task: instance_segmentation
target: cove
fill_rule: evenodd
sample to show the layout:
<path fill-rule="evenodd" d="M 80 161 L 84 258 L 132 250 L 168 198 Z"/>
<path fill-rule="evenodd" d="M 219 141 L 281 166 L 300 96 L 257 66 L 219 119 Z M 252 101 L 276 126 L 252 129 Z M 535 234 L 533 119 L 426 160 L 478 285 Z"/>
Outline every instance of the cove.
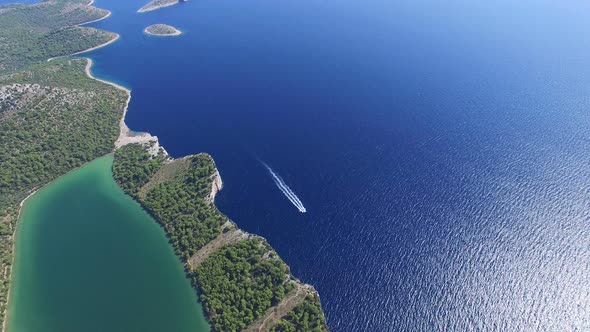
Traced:
<path fill-rule="evenodd" d="M 195 293 L 184 273 L 183 266 L 174 253 L 163 231 L 151 216 L 142 209 L 140 205 L 122 191 L 113 179 L 111 171 L 113 155 L 106 155 L 60 178 L 42 189 L 27 200 L 22 209 L 16 236 L 16 258 L 8 314 L 8 332 L 129 331 L 210 331 L 209 327 Z"/>

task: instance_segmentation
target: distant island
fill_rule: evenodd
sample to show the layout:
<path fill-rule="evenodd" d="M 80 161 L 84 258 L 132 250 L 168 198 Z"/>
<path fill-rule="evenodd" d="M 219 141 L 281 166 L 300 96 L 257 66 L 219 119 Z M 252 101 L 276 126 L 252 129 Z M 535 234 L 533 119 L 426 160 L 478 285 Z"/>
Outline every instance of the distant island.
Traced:
<path fill-rule="evenodd" d="M 170 6 L 177 4 L 180 2 L 184 2 L 187 0 L 153 0 L 138 10 L 139 14 L 140 13 L 151 11 Z"/>
<path fill-rule="evenodd" d="M 116 150 L 113 171 L 114 178 L 123 190 L 138 201 L 161 225 L 168 234 L 171 243 L 186 267 L 194 286 L 198 289 L 210 322 L 215 331 L 312 331 L 323 332 L 328 331 L 317 291 L 310 285 L 303 284 L 291 274 L 289 268 L 264 238 L 245 232 L 214 206 L 214 197 L 222 187 L 221 178 L 212 157 L 203 153 L 173 160 L 158 144 L 157 138 L 146 142 L 126 145 Z"/>
<path fill-rule="evenodd" d="M 154 24 L 144 29 L 144 33 L 151 35 L 158 36 L 177 36 L 183 33 L 179 30 L 169 25 L 163 24 Z"/>

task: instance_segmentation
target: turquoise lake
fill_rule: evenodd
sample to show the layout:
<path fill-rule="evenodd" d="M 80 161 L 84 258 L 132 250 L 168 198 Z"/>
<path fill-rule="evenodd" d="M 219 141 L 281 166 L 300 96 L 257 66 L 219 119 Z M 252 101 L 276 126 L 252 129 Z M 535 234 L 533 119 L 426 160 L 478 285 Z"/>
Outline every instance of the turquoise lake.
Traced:
<path fill-rule="evenodd" d="M 24 205 L 17 229 L 16 256 L 8 314 L 8 332 L 84 332 L 174 331 L 197 332 L 210 330 L 195 292 L 185 276 L 183 266 L 174 253 L 162 229 L 133 199 L 123 193 L 112 177 L 111 166 L 114 158 L 110 155 L 98 159 L 62 177 L 45 187 L 28 199 Z"/>

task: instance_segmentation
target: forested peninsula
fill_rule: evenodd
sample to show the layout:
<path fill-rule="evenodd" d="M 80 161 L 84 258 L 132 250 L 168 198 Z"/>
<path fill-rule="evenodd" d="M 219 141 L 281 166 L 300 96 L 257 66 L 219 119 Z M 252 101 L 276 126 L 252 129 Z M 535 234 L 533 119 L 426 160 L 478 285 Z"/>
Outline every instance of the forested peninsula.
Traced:
<path fill-rule="evenodd" d="M 13 244 L 14 232 L 23 200 L 38 189 L 60 176 L 114 150 L 113 174 L 120 186 L 154 216 L 167 233 L 179 258 L 183 261 L 204 306 L 212 327 L 217 331 L 328 331 L 317 292 L 311 286 L 303 284 L 291 275 L 288 267 L 264 239 L 241 230 L 214 206 L 215 193 L 221 189 L 221 178 L 210 155 L 200 154 L 172 160 L 157 143 L 157 139 L 149 135 L 140 140 L 121 139 L 120 135 L 127 132 L 123 120 L 130 92 L 91 78 L 85 70 L 89 62 L 85 59 L 63 57 L 108 44 L 118 38 L 116 34 L 78 25 L 106 17 L 110 12 L 90 6 L 87 0 L 49 0 L 33 5 L 10 5 L 0 7 L 0 258 L 1 265 L 0 308 L 4 327 L 14 249 Z"/>
<path fill-rule="evenodd" d="M 116 151 L 113 171 L 115 179 L 124 190 L 138 200 L 166 230 L 177 253 L 186 265 L 194 285 L 198 288 L 211 324 L 218 331 L 328 331 L 317 293 L 311 286 L 302 284 L 290 274 L 289 268 L 263 238 L 242 231 L 213 205 L 215 194 L 221 187 L 221 179 L 212 158 L 205 153 L 173 160 L 169 158 L 163 150 L 153 151 L 151 143 L 126 145 Z"/>
<path fill-rule="evenodd" d="M 152 0 L 147 4 L 140 8 L 138 11 L 140 13 L 151 11 L 170 6 L 175 5 L 181 2 L 185 2 L 185 0 Z"/>

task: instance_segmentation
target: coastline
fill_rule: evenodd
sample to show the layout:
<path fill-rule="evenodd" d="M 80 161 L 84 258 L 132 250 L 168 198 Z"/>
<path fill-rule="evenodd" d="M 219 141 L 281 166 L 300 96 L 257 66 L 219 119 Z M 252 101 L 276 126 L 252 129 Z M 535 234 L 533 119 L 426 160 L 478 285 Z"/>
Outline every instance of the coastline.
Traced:
<path fill-rule="evenodd" d="M 158 144 L 157 137 L 152 136 L 148 133 L 143 133 L 140 135 L 132 135 L 130 130 L 124 122 L 131 96 L 131 90 L 115 83 L 100 79 L 93 76 L 91 72 L 91 68 L 93 63 L 92 59 L 86 57 L 87 61 L 85 68 L 86 75 L 90 78 L 114 87 L 125 92 L 128 96 L 119 125 L 120 127 L 120 132 L 119 136 L 115 142 L 113 151 L 125 144 L 154 141 L 156 142 L 155 146 L 157 152 Z M 13 268 L 16 260 L 16 234 L 23 207 L 27 200 L 48 184 L 40 188 L 34 188 L 32 192 L 20 202 L 18 213 L 16 217 L 15 226 L 12 236 L 12 260 L 10 268 L 10 284 L 7 291 L 7 295 L 5 301 L 6 305 L 3 312 L 2 332 L 7 332 L 8 312 L 12 287 Z M 115 37 L 107 42 L 85 50 L 71 54 L 62 56 L 54 57 L 47 59 L 48 62 L 54 59 L 73 56 L 92 51 L 109 45 L 115 42 L 120 38 L 119 34 L 112 32 Z M 107 10 L 106 15 L 97 19 L 75 25 L 80 26 L 103 20 L 111 16 L 112 12 Z M 91 6 L 96 0 L 90 0 L 86 6 Z M 163 152 L 168 153 L 162 148 Z"/>
<path fill-rule="evenodd" d="M 154 147 L 157 152 L 158 146 L 159 148 L 158 138 L 148 133 L 133 134 L 133 133 L 125 123 L 125 119 L 131 98 L 131 90 L 118 84 L 95 77 L 92 73 L 91 69 L 94 61 L 90 58 L 84 58 L 88 61 L 85 67 L 85 72 L 88 77 L 99 82 L 110 85 L 118 89 L 123 91 L 127 94 L 127 98 L 123 113 L 119 123 L 120 131 L 119 138 L 114 142 L 115 150 L 125 145 L 135 143 L 145 143 L 154 142 L 155 146 Z"/>
<path fill-rule="evenodd" d="M 161 149 L 168 158 L 168 163 L 177 159 L 169 155 L 163 146 L 159 145 L 159 141 L 157 136 L 153 136 L 147 132 L 135 135 L 133 133 L 125 123 L 125 119 L 131 98 L 131 90 L 120 85 L 112 82 L 97 78 L 93 76 L 91 70 L 93 63 L 91 58 L 86 57 L 87 61 L 85 68 L 85 72 L 88 77 L 103 83 L 108 84 L 127 93 L 128 98 L 120 121 L 120 133 L 119 137 L 115 143 L 114 151 L 128 144 L 132 144 L 137 143 L 141 144 L 152 143 L 152 147 L 148 149 L 151 156 L 156 156 Z M 280 307 L 286 313 L 304 302 L 305 297 L 301 297 L 296 300 L 288 298 L 284 299 L 275 305 L 268 308 L 264 315 L 260 318 L 263 322 L 257 321 L 252 322 L 245 328 L 249 330 L 255 329 L 258 330 L 268 324 L 275 323 L 284 316 L 277 314 Z M 213 160 L 215 171 L 212 177 L 212 182 L 209 194 L 207 200 L 209 204 L 215 205 L 215 199 L 217 195 L 223 188 L 223 182 L 217 166 Z M 300 290 L 305 289 L 304 294 L 314 295 L 319 299 L 320 295 L 313 285 L 304 283 L 289 272 L 291 282 L 297 285 L 296 297 L 299 295 Z M 244 236 L 254 238 L 259 238 L 268 244 L 268 241 L 262 236 L 246 232 L 238 227 L 236 223 L 228 219 L 226 223 L 228 223 L 238 232 Z M 177 36 L 183 33 L 179 30 L 173 27 L 178 32 L 173 35 L 165 35 L 151 34 L 144 29 L 144 33 L 156 36 Z M 149 11 L 174 5 L 180 2 L 177 2 L 156 7 L 145 11 Z M 118 37 L 111 41 L 93 48 L 94 49 L 106 46 L 118 39 Z M 186 266 L 190 266 L 190 258 L 185 262 L 178 254 L 177 256 Z M 195 155 L 187 155 L 178 159 L 188 158 Z M 205 256 L 211 255 L 214 251 L 208 252 Z M 153 216 L 155 220 L 158 220 L 156 216 Z M 217 237 L 223 237 L 223 233 Z M 288 267 L 287 263 L 282 263 Z M 323 311 L 321 315 L 325 317 Z M 91 0 L 91 4 L 95 0 Z M 216 240 L 212 240 L 209 244 Z"/>
<path fill-rule="evenodd" d="M 143 31 L 145 34 L 153 36 L 164 37 L 180 36 L 183 32 L 171 26 L 167 26 L 174 29 L 174 32 L 169 34 L 163 34 L 150 32 L 149 29 L 149 28 L 153 26 L 147 26 Z"/>
<path fill-rule="evenodd" d="M 112 12 L 107 10 L 107 14 L 104 16 L 100 18 L 93 20 L 78 24 L 78 26 L 80 26 L 96 22 L 103 20 L 111 16 Z M 93 0 L 86 6 L 91 6 L 94 2 L 94 0 Z"/>
<path fill-rule="evenodd" d="M 78 24 L 78 26 L 79 26 L 96 22 L 107 18 L 111 16 L 112 12 L 108 10 L 104 9 L 101 10 L 107 10 L 107 14 L 104 16 L 100 18 L 86 22 Z M 87 7 L 92 6 L 95 1 L 96 0 L 90 0 L 88 4 L 86 4 Z"/>
<path fill-rule="evenodd" d="M 167 181 L 184 177 L 182 165 L 171 165 L 187 159 L 204 155 L 209 157 L 212 163 L 213 171 L 209 178 L 211 182 L 209 193 L 204 195 L 204 201 L 209 205 L 215 205 L 215 196 L 223 187 L 221 176 L 213 158 L 206 153 L 201 152 L 197 154 L 191 154 L 175 159 L 171 158 L 163 162 L 162 166 L 153 174 L 149 176 L 147 182 L 139 185 L 139 191 L 133 191 L 126 187 L 125 192 L 141 205 L 165 231 L 168 236 L 174 235 L 166 227 L 167 222 L 162 216 L 151 208 L 142 197 L 152 188 Z M 314 286 L 303 282 L 292 274 L 286 262 L 280 260 L 280 264 L 286 266 L 287 278 L 284 282 L 295 287 L 290 291 L 278 302 L 267 308 L 264 313 L 255 320 L 250 322 L 241 330 L 246 332 L 263 331 L 269 331 L 269 328 L 278 322 L 297 307 L 303 304 L 311 295 L 321 308 L 320 295 Z M 185 257 L 177 252 L 177 256 L 191 273 L 195 273 L 198 267 L 210 257 L 228 246 L 236 245 L 240 242 L 258 239 L 267 245 L 267 250 L 262 259 L 278 256 L 266 238 L 262 236 L 244 231 L 234 222 L 224 215 L 225 222 L 221 226 L 221 232 L 212 239 L 207 242 L 194 253 Z M 192 287 L 200 293 L 200 286 L 196 280 Z M 325 322 L 325 315 L 322 309 L 320 319 Z M 206 311 L 208 319 L 211 319 L 210 312 Z M 144 144 L 143 149 L 147 149 Z"/>
<path fill-rule="evenodd" d="M 223 186 L 223 182 L 221 178 L 220 174 L 217 168 L 218 167 L 215 167 L 215 171 L 213 175 L 213 179 L 210 194 L 208 198 L 208 202 L 211 204 L 214 204 L 215 198 L 218 193 L 222 190 Z"/>
<path fill-rule="evenodd" d="M 116 37 L 104 43 L 91 48 L 74 53 L 66 55 L 54 57 L 47 59 L 48 62 L 51 61 L 55 59 L 73 56 L 89 52 L 109 45 L 117 41 L 120 37 L 120 35 L 116 33 L 114 33 Z"/>
<path fill-rule="evenodd" d="M 78 24 L 78 26 L 79 26 L 96 22 L 107 18 L 111 16 L 112 12 L 108 10 L 104 9 L 101 9 L 107 11 L 107 14 L 104 16 L 100 18 L 82 23 Z M 90 0 L 88 4 L 85 5 L 88 7 L 92 6 L 95 1 L 96 0 Z"/>
<path fill-rule="evenodd" d="M 158 5 L 150 5 L 150 3 L 147 4 L 138 10 L 137 13 L 143 13 L 156 10 L 163 8 L 172 6 L 177 4 L 181 2 L 177 0 L 177 1 L 172 2 Z"/>
<path fill-rule="evenodd" d="M 81 51 L 72 54 L 54 57 L 47 59 L 47 61 L 51 61 L 51 60 L 59 58 L 72 56 L 77 55 L 88 52 L 107 46 L 116 41 L 120 38 L 120 35 L 114 32 L 112 32 L 115 36 L 116 37 L 104 43 L 94 47 Z M 103 20 L 111 16 L 112 12 L 108 10 L 106 10 L 106 15 L 97 19 L 77 24 L 74 26 L 81 26 Z M 85 6 L 90 7 L 96 1 L 94 0 L 90 0 L 90 2 Z"/>
<path fill-rule="evenodd" d="M 91 69 L 94 61 L 90 58 L 86 57 L 87 63 L 85 67 L 85 73 L 89 78 L 112 86 L 127 93 L 127 98 L 121 119 L 119 123 L 120 131 L 119 137 L 115 142 L 115 149 L 127 144 L 134 142 L 133 138 L 138 136 L 133 136 L 130 129 L 129 129 L 124 120 L 126 115 L 131 98 L 131 90 L 115 83 L 97 78 L 92 74 Z M 92 51 L 109 45 L 115 42 L 120 38 L 119 34 L 115 33 L 115 38 L 111 39 L 111 40 L 97 46 L 69 55 L 67 56 L 73 56 Z M 107 10 L 107 14 L 101 18 L 80 24 L 78 25 L 83 25 L 99 21 L 107 18 L 111 16 L 112 12 Z M 153 137 L 147 133 L 143 133 L 148 136 L 144 136 L 142 140 L 136 140 L 139 142 L 149 141 L 155 139 L 157 142 L 157 137 Z M 90 0 L 87 6 L 91 6 L 96 0 Z M 50 58 L 49 61 L 55 58 Z"/>
<path fill-rule="evenodd" d="M 17 215 L 15 226 L 12 236 L 12 260 L 10 268 L 11 281 L 10 286 L 12 286 L 12 273 L 15 262 L 16 256 L 16 238 L 15 238 L 18 227 L 20 216 L 22 212 L 23 207 L 26 201 L 36 193 L 40 189 L 34 189 L 31 193 L 20 202 L 19 207 L 19 211 Z M 2 314 L 4 318 L 2 326 L 2 332 L 6 332 L 7 323 L 8 319 L 7 312 L 8 314 L 8 308 L 12 287 L 8 287 L 8 290 L 6 300 L 6 306 L 4 311 Z"/>
<path fill-rule="evenodd" d="M 93 59 L 86 57 L 87 63 L 85 67 L 85 72 L 88 77 L 95 80 L 112 86 L 127 93 L 127 99 L 119 125 L 120 129 L 120 133 L 118 139 L 114 142 L 115 147 L 113 151 L 127 144 L 134 143 L 142 143 L 155 142 L 155 151 L 157 151 L 159 143 L 157 137 L 153 136 L 148 133 L 143 133 L 136 135 L 134 135 L 125 122 L 125 118 L 127 113 L 129 104 L 131 99 L 131 90 L 118 84 L 95 77 L 91 72 L 91 68 L 93 64 Z M 105 47 L 119 40 L 120 36 L 119 34 L 113 32 L 116 37 L 109 41 L 91 48 L 78 52 L 69 55 L 51 58 L 46 61 L 50 61 L 56 58 L 73 56 L 93 51 L 100 48 Z M 111 16 L 112 12 L 107 10 L 107 14 L 101 18 L 83 23 L 77 25 L 79 26 L 99 21 L 107 18 Z M 95 0 L 90 0 L 86 6 L 92 6 Z M 168 153 L 162 148 L 166 154 Z"/>
<path fill-rule="evenodd" d="M 84 53 L 92 51 L 109 45 L 117 41 L 120 37 L 120 35 L 116 33 L 114 33 L 116 37 L 104 43 L 94 47 L 81 51 L 65 56 L 65 57 L 70 56 L 78 55 Z"/>
<path fill-rule="evenodd" d="M 92 66 L 94 63 L 91 58 L 85 57 L 86 63 L 84 71 L 88 78 L 92 79 L 111 86 L 126 93 L 127 97 L 119 122 L 119 136 L 114 143 L 114 151 L 125 145 L 134 143 L 145 144 L 151 144 L 149 150 L 152 155 L 156 154 L 162 150 L 167 156 L 168 154 L 159 144 L 158 138 L 148 133 L 133 133 L 126 124 L 125 119 L 131 98 L 131 90 L 119 84 L 95 77 L 92 73 Z M 12 264 L 10 267 L 10 280 L 12 280 L 16 255 L 16 238 L 17 227 L 23 207 L 26 201 L 36 193 L 38 189 L 33 189 L 35 190 L 20 202 L 19 209 L 15 223 L 15 228 L 12 237 L 12 253 L 13 251 Z M 215 172 L 212 177 L 212 181 L 209 195 L 206 195 L 210 205 L 214 205 L 216 194 L 223 188 L 223 183 L 219 171 L 213 161 Z M 67 55 L 46 59 L 50 61 L 57 58 L 68 57 L 92 51 L 110 45 L 119 39 L 120 35 L 113 32 L 114 38 L 97 46 L 82 51 Z M 287 267 L 287 274 L 290 278 L 288 282 L 296 284 L 298 288 L 296 295 L 299 295 L 299 288 L 303 287 L 310 288 L 309 292 L 315 294 L 319 297 L 318 292 L 310 285 L 304 284 L 293 276 L 289 270 L 288 265 L 281 259 L 281 263 Z M 281 318 L 281 316 L 274 317 L 276 311 L 279 306 L 286 307 L 282 302 L 268 308 L 269 316 L 262 317 L 262 325 L 266 325 Z M 228 219 L 228 221 L 233 228 L 251 238 L 258 238 L 265 242 L 270 248 L 263 259 L 274 253 L 274 255 L 278 255 L 263 237 L 242 231 L 237 225 Z M 4 317 L 2 332 L 6 332 L 7 328 L 9 300 L 12 288 L 10 283 L 7 291 L 6 306 L 3 313 Z M 80 24 L 79 25 L 90 23 L 107 18 L 111 15 L 110 11 L 103 17 L 95 20 Z M 176 36 L 181 34 L 182 32 L 176 29 L 177 33 L 166 35 L 151 34 L 157 36 Z M 301 299 L 291 307 L 287 311 L 293 310 L 294 306 L 302 303 L 303 299 Z M 178 2 L 151 9 L 152 10 L 173 5 L 178 3 Z M 177 255 L 181 262 L 187 264 L 181 256 Z M 119 103 L 111 109 L 118 111 Z M 90 6 L 95 2 L 92 0 L 86 5 Z M 290 302 L 290 296 L 284 302 Z M 80 168 L 78 167 L 70 171 L 74 171 Z M 193 286 L 197 291 L 199 287 Z M 169 158 L 168 162 L 175 159 Z M 249 327 L 255 323 L 252 321 Z M 206 316 L 209 322 L 210 317 Z"/>

